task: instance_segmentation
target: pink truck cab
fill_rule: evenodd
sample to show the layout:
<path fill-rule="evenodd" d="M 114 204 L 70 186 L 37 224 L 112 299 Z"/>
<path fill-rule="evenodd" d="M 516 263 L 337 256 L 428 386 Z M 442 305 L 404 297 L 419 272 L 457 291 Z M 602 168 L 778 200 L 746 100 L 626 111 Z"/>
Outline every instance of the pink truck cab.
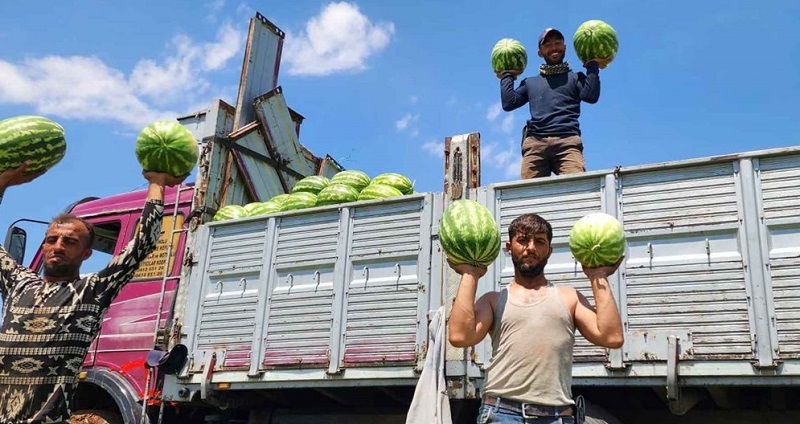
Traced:
<path fill-rule="evenodd" d="M 154 392 L 155 382 L 149 379 L 145 361 L 169 319 L 172 303 L 180 274 L 185 242 L 185 223 L 189 214 L 194 190 L 190 184 L 179 187 L 168 187 L 165 192 L 162 234 L 156 249 L 140 266 L 134 277 L 120 292 L 103 318 L 99 335 L 90 346 L 79 375 L 80 382 L 72 408 L 73 412 L 104 410 L 108 422 L 141 423 L 142 406 L 141 400 L 147 398 L 150 405 L 157 403 L 158 395 Z M 81 270 L 82 275 L 98 271 L 132 239 L 139 226 L 140 215 L 146 199 L 146 189 L 102 198 L 82 199 L 66 209 L 71 212 L 93 223 L 96 235 L 92 257 L 85 262 Z M 12 228 L 8 233 L 17 235 L 6 242 L 11 252 L 24 250 L 25 234 Z M 39 248 L 27 266 L 39 273 L 42 268 L 42 254 Z"/>

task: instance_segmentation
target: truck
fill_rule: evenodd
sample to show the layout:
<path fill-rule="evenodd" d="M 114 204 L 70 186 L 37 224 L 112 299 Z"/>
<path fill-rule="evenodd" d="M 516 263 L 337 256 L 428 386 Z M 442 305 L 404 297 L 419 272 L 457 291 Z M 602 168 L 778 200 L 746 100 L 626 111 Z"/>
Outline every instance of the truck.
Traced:
<path fill-rule="evenodd" d="M 545 271 L 552 282 L 575 287 L 592 301 L 590 288 L 568 246 L 569 229 L 581 216 L 601 210 L 622 222 L 627 242 L 624 262 L 610 280 L 625 328 L 625 344 L 619 349 L 596 348 L 577 334 L 573 368 L 574 392 L 590 400 L 587 422 L 780 423 L 800 420 L 800 189 L 800 146 L 592 171 L 586 173 L 481 185 L 479 131 L 445 137 L 443 190 L 213 222 L 214 212 L 225 205 L 263 201 L 286 191 L 307 174 L 331 176 L 344 169 L 332 156 L 316 156 L 299 142 L 302 115 L 289 108 L 277 80 L 284 33 L 258 12 L 250 24 L 236 105 L 216 99 L 206 108 L 178 119 L 196 136 L 200 153 L 195 182 L 166 190 L 162 234 L 158 246 L 115 299 L 84 361 L 72 409 L 79 415 L 110 423 L 404 423 L 433 347 L 443 348 L 444 387 L 422 387 L 422 395 L 448 394 L 454 423 L 475 422 L 486 367 L 492 360 L 489 340 L 470 348 L 455 348 L 431 324 L 447 318 L 459 284 L 438 241 L 438 221 L 446 206 L 458 199 L 472 199 L 490 209 L 506 242 L 508 223 L 519 214 L 536 211 L 554 226 L 553 252 Z M 95 254 L 109 256 L 119 252 L 135 233 L 146 192 L 136 191 L 107 197 L 81 199 L 66 209 L 95 224 Z M 514 273 L 509 254 L 502 252 L 479 283 L 478 295 L 508 285 Z M 4 246 L 21 262 L 25 251 L 27 232 L 12 223 Z M 39 251 L 28 263 L 32 270 L 42 269 Z"/>

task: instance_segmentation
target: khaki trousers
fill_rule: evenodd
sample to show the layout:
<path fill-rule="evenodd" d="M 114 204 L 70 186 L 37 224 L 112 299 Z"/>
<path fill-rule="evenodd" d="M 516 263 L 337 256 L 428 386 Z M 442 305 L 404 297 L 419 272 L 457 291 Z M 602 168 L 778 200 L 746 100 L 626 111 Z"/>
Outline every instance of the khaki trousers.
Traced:
<path fill-rule="evenodd" d="M 579 173 L 585 172 L 585 163 L 583 155 L 583 146 L 580 136 L 556 137 L 543 137 L 528 135 L 523 139 L 522 144 L 521 179 L 548 177 L 552 173 L 557 175 Z"/>

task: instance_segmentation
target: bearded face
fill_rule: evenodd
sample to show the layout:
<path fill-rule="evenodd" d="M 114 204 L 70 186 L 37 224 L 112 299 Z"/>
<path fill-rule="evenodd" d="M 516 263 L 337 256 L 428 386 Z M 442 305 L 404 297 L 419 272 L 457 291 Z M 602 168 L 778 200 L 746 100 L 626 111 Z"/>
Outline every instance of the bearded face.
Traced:
<path fill-rule="evenodd" d="M 514 266 L 517 273 L 526 277 L 536 277 L 542 274 L 552 252 L 552 250 L 546 233 L 541 232 L 532 234 L 518 234 L 506 245 Z"/>

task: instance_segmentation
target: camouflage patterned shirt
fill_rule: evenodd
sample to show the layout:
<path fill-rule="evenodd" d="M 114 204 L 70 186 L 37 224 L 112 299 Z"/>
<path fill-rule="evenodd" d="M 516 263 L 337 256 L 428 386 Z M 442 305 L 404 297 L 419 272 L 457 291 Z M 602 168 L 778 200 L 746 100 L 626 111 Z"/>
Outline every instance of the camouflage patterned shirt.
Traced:
<path fill-rule="evenodd" d="M 38 274 L 18 264 L 0 246 L 0 291 L 3 297 L 4 317 L 0 333 L 0 423 L 8 424 L 37 423 L 59 423 L 67 421 L 71 412 L 70 404 L 77 382 L 77 377 L 89 346 L 98 333 L 102 319 L 114 298 L 131 278 L 142 260 L 154 250 L 160 234 L 163 203 L 157 200 L 148 200 L 143 210 L 141 230 L 119 255 L 115 256 L 103 270 L 83 277 L 79 280 L 47 283 Z"/>

